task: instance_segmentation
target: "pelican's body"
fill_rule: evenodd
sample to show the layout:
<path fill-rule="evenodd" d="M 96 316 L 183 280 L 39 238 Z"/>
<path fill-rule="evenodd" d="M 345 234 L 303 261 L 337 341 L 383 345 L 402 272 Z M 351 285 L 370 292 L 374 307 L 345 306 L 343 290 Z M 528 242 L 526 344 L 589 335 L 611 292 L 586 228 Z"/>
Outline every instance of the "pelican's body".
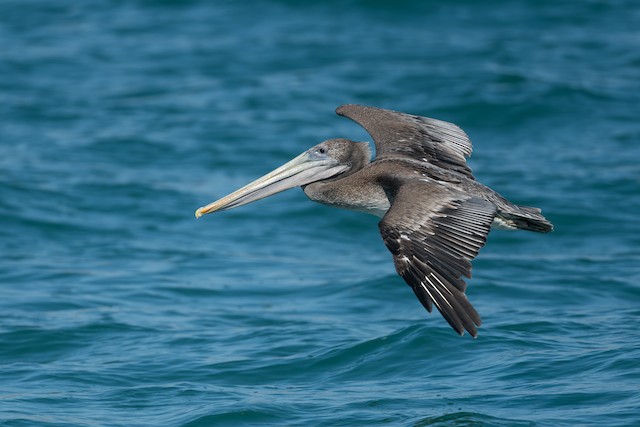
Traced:
<path fill-rule="evenodd" d="M 381 217 L 379 229 L 385 243 L 393 255 L 396 270 L 412 288 L 423 305 L 431 312 L 433 302 L 453 328 L 461 334 L 466 330 L 475 337 L 481 320 L 465 295 L 466 284 L 462 277 L 470 277 L 471 262 L 485 242 L 492 225 L 510 229 L 521 229 L 543 232 L 552 231 L 552 226 L 541 214 L 539 209 L 515 205 L 491 189 L 476 181 L 465 161 L 473 149 L 467 135 L 456 125 L 438 120 L 387 110 L 356 105 L 345 105 L 337 109 L 337 113 L 350 118 L 364 127 L 373 138 L 376 148 L 376 158 L 372 162 L 370 144 L 342 139 L 333 139 L 322 142 L 279 168 L 235 192 L 196 211 L 196 216 L 239 206 L 299 185 L 311 200 L 332 206 L 369 213 Z"/>

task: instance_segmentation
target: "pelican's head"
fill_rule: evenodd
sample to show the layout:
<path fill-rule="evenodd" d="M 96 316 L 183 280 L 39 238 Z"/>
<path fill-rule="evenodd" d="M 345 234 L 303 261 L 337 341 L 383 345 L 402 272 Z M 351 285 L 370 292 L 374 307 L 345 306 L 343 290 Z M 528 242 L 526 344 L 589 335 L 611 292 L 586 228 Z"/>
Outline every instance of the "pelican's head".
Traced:
<path fill-rule="evenodd" d="M 363 167 L 370 161 L 371 153 L 368 143 L 361 143 L 341 138 L 327 140 L 309 149 L 283 165 L 234 192 L 212 203 L 197 209 L 194 215 L 198 218 L 203 215 L 214 212 L 231 209 L 269 196 L 294 187 L 307 185 L 311 183 L 347 175 Z"/>

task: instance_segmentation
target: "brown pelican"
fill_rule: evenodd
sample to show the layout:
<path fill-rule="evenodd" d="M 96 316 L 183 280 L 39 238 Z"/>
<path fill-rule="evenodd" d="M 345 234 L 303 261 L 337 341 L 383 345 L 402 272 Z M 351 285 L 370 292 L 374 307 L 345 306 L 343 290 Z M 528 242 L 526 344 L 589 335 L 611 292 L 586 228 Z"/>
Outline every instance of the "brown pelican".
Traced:
<path fill-rule="evenodd" d="M 541 215 L 541 209 L 515 205 L 493 190 L 477 182 L 466 162 L 472 151 L 472 144 L 464 131 L 452 123 L 378 108 L 356 105 L 343 105 L 336 110 L 337 114 L 351 119 L 361 125 L 373 138 L 376 154 L 373 161 L 369 144 L 340 138 L 327 140 L 313 147 L 273 171 L 217 201 L 197 209 L 195 217 L 237 207 L 299 185 L 311 200 L 333 206 L 370 213 L 382 218 L 378 225 L 383 241 L 392 254 L 396 270 L 411 288 L 425 308 L 431 313 L 433 303 L 450 325 L 461 335 L 467 330 L 474 338 L 481 323 L 480 317 L 465 295 L 466 284 L 462 277 L 471 278 L 471 262 L 484 244 L 492 225 L 501 228 L 549 232 L 554 226 Z"/>

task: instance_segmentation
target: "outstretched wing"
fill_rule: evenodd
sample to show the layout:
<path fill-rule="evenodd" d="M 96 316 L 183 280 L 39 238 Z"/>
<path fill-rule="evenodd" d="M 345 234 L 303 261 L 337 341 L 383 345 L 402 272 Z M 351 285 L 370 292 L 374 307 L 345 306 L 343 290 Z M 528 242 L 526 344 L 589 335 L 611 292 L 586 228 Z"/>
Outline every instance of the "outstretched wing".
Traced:
<path fill-rule="evenodd" d="M 407 156 L 416 160 L 423 160 L 440 167 L 464 174 L 474 180 L 471 170 L 466 163 L 466 158 L 472 154 L 472 145 L 466 133 L 460 128 L 454 124 L 434 119 L 379 108 L 350 104 L 337 107 L 336 114 L 350 118 L 362 126 L 373 137 L 376 148 L 376 158 L 390 155 L 399 156 Z"/>
<path fill-rule="evenodd" d="M 446 188 L 434 181 L 413 179 L 395 179 L 385 187 L 392 197 L 392 205 L 379 224 L 379 230 L 386 245 L 393 255 L 395 267 L 400 276 L 409 284 L 424 307 L 431 313 L 433 303 L 452 327 L 462 336 L 465 328 L 473 337 L 477 337 L 477 328 L 481 323 L 480 317 L 465 295 L 466 284 L 462 277 L 471 278 L 471 262 L 485 243 L 496 213 L 494 205 L 484 199 Z"/>

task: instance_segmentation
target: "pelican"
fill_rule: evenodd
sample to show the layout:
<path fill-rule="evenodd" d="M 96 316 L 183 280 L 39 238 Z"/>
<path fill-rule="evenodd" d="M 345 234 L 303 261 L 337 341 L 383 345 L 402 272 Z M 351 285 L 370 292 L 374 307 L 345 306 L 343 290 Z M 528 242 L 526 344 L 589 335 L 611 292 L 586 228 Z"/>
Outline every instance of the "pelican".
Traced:
<path fill-rule="evenodd" d="M 354 121 L 364 128 L 373 139 L 376 154 L 373 160 L 369 143 L 340 138 L 327 140 L 309 149 L 285 164 L 232 193 L 195 211 L 196 217 L 241 206 L 300 185 L 309 199 L 323 204 L 372 214 L 381 218 L 378 227 L 384 243 L 391 253 L 397 272 L 413 290 L 419 300 L 429 313 L 435 306 L 450 325 L 460 335 L 467 331 L 475 338 L 482 320 L 467 298 L 464 277 L 471 278 L 471 262 L 483 246 L 492 227 L 547 232 L 554 227 L 541 213 L 541 209 L 513 204 L 492 189 L 476 181 L 465 160 L 472 154 L 472 144 L 466 133 L 454 124 L 435 119 L 367 106 L 343 104 L 335 112 Z"/>

